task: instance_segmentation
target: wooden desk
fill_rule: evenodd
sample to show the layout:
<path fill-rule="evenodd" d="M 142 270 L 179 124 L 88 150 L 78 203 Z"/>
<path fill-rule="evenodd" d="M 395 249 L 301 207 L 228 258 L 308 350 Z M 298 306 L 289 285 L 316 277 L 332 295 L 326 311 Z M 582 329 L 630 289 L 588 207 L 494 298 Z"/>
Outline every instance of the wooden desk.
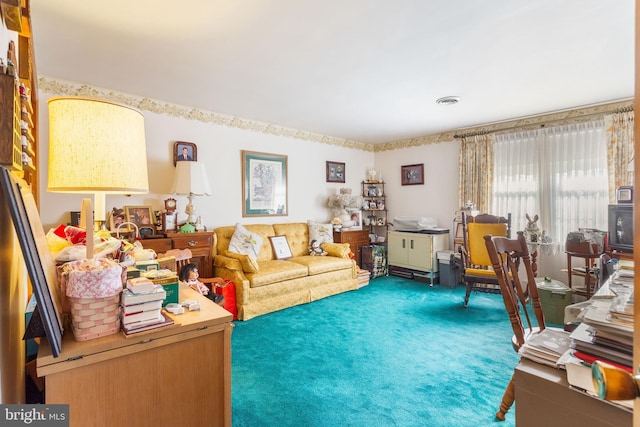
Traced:
<path fill-rule="evenodd" d="M 45 377 L 45 399 L 47 404 L 70 404 L 70 426 L 103 426 L 108 427 L 121 425 L 140 426 L 180 425 L 199 426 L 231 426 L 231 350 L 232 314 L 186 286 L 180 289 L 180 300 L 199 300 L 203 309 L 174 316 L 180 324 L 125 337 L 122 332 L 93 340 L 76 342 L 70 329 L 66 330 L 63 337 L 62 352 L 58 358 L 53 358 L 47 343 L 41 344 L 37 362 L 38 377 Z"/>
<path fill-rule="evenodd" d="M 591 427 L 604 426 L 617 427 L 632 426 L 633 418 L 632 412 L 614 404 L 597 398 L 577 390 L 569 388 L 565 371 L 553 368 L 530 361 L 523 358 L 514 370 L 516 425 L 520 427 L 558 426 L 569 427 Z"/>

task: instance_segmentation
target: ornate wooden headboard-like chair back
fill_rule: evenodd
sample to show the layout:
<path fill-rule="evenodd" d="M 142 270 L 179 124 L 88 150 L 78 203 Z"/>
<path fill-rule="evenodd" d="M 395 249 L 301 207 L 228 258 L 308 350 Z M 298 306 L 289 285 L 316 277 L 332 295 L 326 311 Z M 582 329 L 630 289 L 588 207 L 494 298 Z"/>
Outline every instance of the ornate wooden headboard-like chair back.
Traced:
<path fill-rule="evenodd" d="M 464 304 L 466 308 L 472 291 L 481 292 L 500 293 L 498 282 L 492 267 L 491 261 L 488 255 L 484 239 L 484 235 L 511 237 L 511 213 L 504 217 L 487 214 L 480 214 L 474 217 L 462 212 L 463 244 L 460 249 L 463 263 L 462 279 L 466 287 Z"/>
<path fill-rule="evenodd" d="M 526 240 L 522 231 L 518 231 L 516 239 L 488 235 L 484 237 L 486 248 L 499 284 L 504 303 L 514 332 L 512 343 L 514 350 L 518 351 L 525 343 L 529 337 L 545 329 L 545 322 L 534 274 L 531 257 L 529 253 Z M 503 396 L 496 418 L 504 421 L 506 412 L 510 409 L 515 399 L 513 377 L 509 383 Z M 529 312 L 532 307 L 535 318 L 535 324 Z"/>

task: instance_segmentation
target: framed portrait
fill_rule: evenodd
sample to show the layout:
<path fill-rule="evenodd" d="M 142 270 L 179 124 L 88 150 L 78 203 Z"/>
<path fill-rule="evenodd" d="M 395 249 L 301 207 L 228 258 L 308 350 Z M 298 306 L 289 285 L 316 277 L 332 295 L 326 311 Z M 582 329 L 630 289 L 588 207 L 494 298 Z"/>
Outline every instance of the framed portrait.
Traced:
<path fill-rule="evenodd" d="M 345 183 L 346 170 L 345 169 L 345 163 L 326 161 L 326 182 Z"/>
<path fill-rule="evenodd" d="M 124 208 L 120 208 L 114 207 L 109 213 L 108 225 L 111 232 L 116 232 L 119 226 L 125 222 L 126 222 L 126 214 Z M 128 230 L 127 226 L 120 227 L 121 231 Z"/>
<path fill-rule="evenodd" d="M 401 185 L 424 185 L 424 164 L 414 164 L 412 165 L 407 165 L 401 166 Z"/>
<path fill-rule="evenodd" d="M 292 257 L 292 253 L 289 245 L 285 235 L 279 236 L 273 236 L 269 237 L 276 259 L 280 260 L 281 259 L 287 259 Z"/>
<path fill-rule="evenodd" d="M 283 155 L 255 152 L 242 150 L 241 154 L 242 168 L 242 175 L 243 217 L 262 216 L 288 216 L 288 189 L 287 166 L 287 156 Z"/>
<path fill-rule="evenodd" d="M 180 141 L 174 141 L 174 167 L 178 161 L 197 161 L 197 148 L 196 144 L 188 142 Z"/>
<path fill-rule="evenodd" d="M 130 222 L 134 224 L 138 227 L 139 232 L 144 228 L 146 229 L 154 227 L 155 219 L 152 208 L 149 206 L 126 206 L 125 209 L 126 221 Z M 145 230 L 145 234 L 149 234 L 149 230 Z"/>
<path fill-rule="evenodd" d="M 363 223 L 363 218 L 362 211 L 360 210 L 350 209 L 352 210 L 348 210 L 348 212 L 350 216 L 350 220 L 354 222 L 354 225 L 349 229 L 362 229 Z"/>

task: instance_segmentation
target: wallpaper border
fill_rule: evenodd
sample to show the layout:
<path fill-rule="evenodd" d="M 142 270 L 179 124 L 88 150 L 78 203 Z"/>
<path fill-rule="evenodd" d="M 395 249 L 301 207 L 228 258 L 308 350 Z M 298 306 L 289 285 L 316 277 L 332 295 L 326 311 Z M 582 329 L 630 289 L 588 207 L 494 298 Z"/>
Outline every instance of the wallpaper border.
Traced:
<path fill-rule="evenodd" d="M 633 107 L 633 99 L 600 104 L 592 106 L 533 116 L 435 134 L 377 144 L 373 144 L 337 137 L 329 136 L 268 123 L 246 119 L 138 96 L 126 94 L 85 84 L 76 83 L 44 76 L 38 78 L 38 90 L 58 96 L 79 96 L 99 98 L 133 107 L 140 110 L 208 123 L 261 133 L 338 146 L 369 152 L 379 152 L 402 149 L 437 143 L 454 141 L 457 135 L 471 133 L 500 132 L 510 130 L 528 130 L 544 126 L 548 124 L 559 125 L 589 120 L 595 116 L 613 113 L 623 108 Z"/>

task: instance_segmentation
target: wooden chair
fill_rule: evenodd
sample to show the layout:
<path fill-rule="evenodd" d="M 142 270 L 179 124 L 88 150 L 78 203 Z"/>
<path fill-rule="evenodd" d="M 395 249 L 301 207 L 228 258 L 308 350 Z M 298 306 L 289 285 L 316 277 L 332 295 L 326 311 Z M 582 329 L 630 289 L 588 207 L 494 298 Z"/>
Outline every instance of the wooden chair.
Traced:
<path fill-rule="evenodd" d="M 509 213 L 506 218 L 488 214 L 482 214 L 475 216 L 466 215 L 463 211 L 462 215 L 463 245 L 459 248 L 463 265 L 461 278 L 467 288 L 463 305 L 467 308 L 469 300 L 472 291 L 494 293 L 500 293 L 499 285 L 491 264 L 484 241 L 484 236 L 489 235 L 510 237 L 511 231 L 511 214 Z"/>
<path fill-rule="evenodd" d="M 545 329 L 545 323 L 529 252 L 523 231 L 518 231 L 516 240 L 505 237 L 488 235 L 484 237 L 486 248 L 499 284 L 504 303 L 509 316 L 514 334 L 512 338 L 512 345 L 517 352 L 530 336 Z M 513 376 L 506 389 L 496 416 L 500 420 L 504 420 L 506 414 L 514 402 L 515 398 Z M 537 325 L 533 326 L 530 314 L 532 308 Z M 526 320 L 526 327 L 523 321 L 523 315 Z"/>
<path fill-rule="evenodd" d="M 186 265 L 191 263 L 192 257 L 192 252 L 188 249 L 172 249 L 161 255 L 164 257 L 168 257 L 173 256 L 175 259 L 175 270 L 176 274 L 179 274 L 182 268 Z M 215 286 L 227 286 L 226 282 L 221 278 L 206 278 L 201 276 L 197 279 L 206 285 L 210 290 L 215 291 Z"/>

